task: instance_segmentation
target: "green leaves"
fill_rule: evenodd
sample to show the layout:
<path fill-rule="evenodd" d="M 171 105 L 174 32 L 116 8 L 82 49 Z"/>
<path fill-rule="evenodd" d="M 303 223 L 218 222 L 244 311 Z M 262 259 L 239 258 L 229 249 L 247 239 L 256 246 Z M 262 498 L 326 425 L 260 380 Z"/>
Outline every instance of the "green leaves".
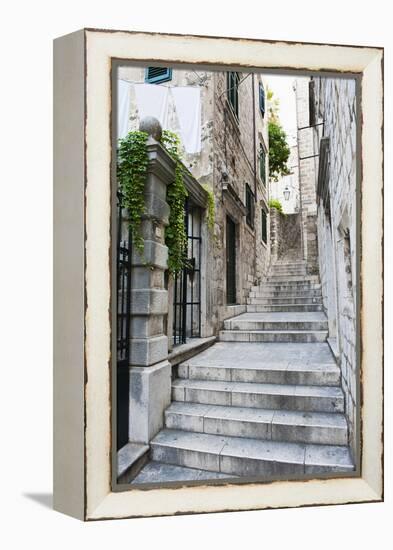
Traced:
<path fill-rule="evenodd" d="M 279 181 L 280 176 L 287 175 L 290 173 L 287 163 L 290 153 L 290 149 L 286 140 L 286 134 L 278 121 L 269 121 L 268 127 L 269 141 L 269 176 L 272 181 Z"/>
<path fill-rule="evenodd" d="M 168 268 L 171 273 L 174 274 L 182 270 L 185 265 L 187 250 L 187 237 L 185 223 L 185 202 L 188 195 L 183 179 L 183 175 L 186 170 L 181 160 L 180 141 L 176 134 L 165 129 L 162 135 L 161 142 L 176 162 L 175 175 L 174 181 L 167 187 L 167 199 L 170 209 L 169 224 L 165 231 L 165 241 L 168 248 Z"/>
<path fill-rule="evenodd" d="M 127 209 L 130 217 L 130 224 L 133 242 L 140 254 L 142 254 L 144 249 L 144 242 L 141 232 L 141 219 L 144 212 L 144 189 L 146 178 L 148 163 L 148 157 L 146 147 L 146 143 L 148 135 L 146 132 L 134 131 L 129 133 L 126 137 L 119 140 L 117 167 L 117 174 L 121 196 L 121 203 L 123 208 Z"/>
<path fill-rule="evenodd" d="M 141 231 L 142 217 L 145 211 L 144 194 L 148 164 L 148 157 L 146 145 L 148 133 L 139 131 L 132 131 L 124 138 L 119 141 L 117 168 L 117 174 L 120 190 L 122 207 L 128 211 L 130 218 L 130 223 L 133 243 L 141 255 L 144 250 L 144 241 Z M 172 132 L 164 131 L 162 135 L 161 142 L 176 163 L 174 181 L 167 187 L 167 201 L 170 207 L 169 224 L 165 231 L 165 242 L 168 248 L 168 268 L 171 273 L 175 273 L 183 269 L 186 260 L 187 246 L 187 237 L 185 225 L 185 202 L 188 194 L 183 181 L 183 175 L 186 170 L 181 160 L 180 147 L 180 141 L 177 135 Z"/>
<path fill-rule="evenodd" d="M 269 121 L 269 177 L 274 181 L 278 181 L 280 177 L 290 174 L 290 171 L 287 164 L 289 158 L 290 150 L 287 142 L 287 138 L 286 134 L 281 126 L 278 122 L 273 122 Z"/>
<path fill-rule="evenodd" d="M 270 199 L 268 204 L 270 208 L 275 208 L 279 212 L 284 215 L 286 214 L 284 214 L 281 202 L 277 199 Z"/>

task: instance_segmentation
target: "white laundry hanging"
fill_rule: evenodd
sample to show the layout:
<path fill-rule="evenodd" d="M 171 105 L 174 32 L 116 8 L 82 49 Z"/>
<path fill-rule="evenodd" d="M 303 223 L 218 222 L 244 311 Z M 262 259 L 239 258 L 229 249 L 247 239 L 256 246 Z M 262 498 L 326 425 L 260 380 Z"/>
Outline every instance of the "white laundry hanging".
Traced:
<path fill-rule="evenodd" d="M 140 121 L 147 116 L 152 116 L 158 119 L 163 129 L 168 129 L 168 97 L 169 89 L 160 85 L 145 83 L 135 83 L 134 86 L 139 117 Z"/>
<path fill-rule="evenodd" d="M 201 91 L 199 87 L 173 87 L 171 89 L 179 122 L 183 144 L 187 153 L 193 154 L 201 152 Z"/>
<path fill-rule="evenodd" d="M 123 80 L 117 80 L 117 129 L 118 139 L 123 138 L 127 135 L 128 131 L 129 118 L 130 114 L 130 83 Z"/>

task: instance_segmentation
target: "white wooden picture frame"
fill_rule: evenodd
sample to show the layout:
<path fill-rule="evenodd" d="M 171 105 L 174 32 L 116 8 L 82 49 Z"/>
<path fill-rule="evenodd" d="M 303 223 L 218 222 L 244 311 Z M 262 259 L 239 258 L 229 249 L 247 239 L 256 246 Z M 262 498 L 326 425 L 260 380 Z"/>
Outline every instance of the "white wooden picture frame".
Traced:
<path fill-rule="evenodd" d="M 54 509 L 82 520 L 140 517 L 163 515 L 381 501 L 383 497 L 383 223 L 383 50 L 379 48 L 211 37 L 84 29 L 55 40 L 54 45 L 54 210 L 55 218 L 54 253 L 55 270 L 54 391 Z M 111 371 L 111 192 L 111 66 L 120 60 L 140 62 L 161 62 L 293 72 L 309 71 L 355 75 L 359 78 L 361 115 L 360 140 L 361 252 L 360 271 L 361 411 L 360 434 L 361 450 L 358 476 L 302 481 L 297 480 L 170 487 L 136 488 L 126 491 L 114 488 L 112 476 Z"/>

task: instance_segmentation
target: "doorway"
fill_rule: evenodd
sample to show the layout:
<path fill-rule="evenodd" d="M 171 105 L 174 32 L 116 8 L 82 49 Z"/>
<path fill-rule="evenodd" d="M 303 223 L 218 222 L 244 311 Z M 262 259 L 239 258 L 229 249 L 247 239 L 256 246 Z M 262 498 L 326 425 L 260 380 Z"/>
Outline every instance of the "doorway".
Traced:
<path fill-rule="evenodd" d="M 226 274 L 227 304 L 236 304 L 236 223 L 227 215 L 226 222 Z"/>

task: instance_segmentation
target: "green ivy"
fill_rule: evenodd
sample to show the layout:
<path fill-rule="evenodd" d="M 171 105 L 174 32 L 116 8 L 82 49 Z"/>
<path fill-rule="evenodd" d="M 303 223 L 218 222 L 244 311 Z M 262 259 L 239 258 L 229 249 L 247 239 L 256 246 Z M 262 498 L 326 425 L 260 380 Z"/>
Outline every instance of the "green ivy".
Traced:
<path fill-rule="evenodd" d="M 185 212 L 185 202 L 188 195 L 183 179 L 183 175 L 186 170 L 181 160 L 180 141 L 176 134 L 165 129 L 162 134 L 161 143 L 176 162 L 174 181 L 168 185 L 167 192 L 167 201 L 170 208 L 169 223 L 165 231 L 165 241 L 168 248 L 168 270 L 173 274 L 180 271 L 186 263 L 187 237 L 184 218 Z"/>
<path fill-rule="evenodd" d="M 215 205 L 214 194 L 210 187 L 206 184 L 202 184 L 203 188 L 204 188 L 208 195 L 207 214 L 207 225 L 210 231 L 212 232 L 214 231 L 215 217 Z"/>
<path fill-rule="evenodd" d="M 281 202 L 277 199 L 270 199 L 268 204 L 270 208 L 275 208 L 280 213 L 284 215 L 286 214 L 284 214 Z"/>
<path fill-rule="evenodd" d="M 127 134 L 127 136 L 119 140 L 117 163 L 117 175 L 120 191 L 122 207 L 128 211 L 131 231 L 133 243 L 141 255 L 144 249 L 144 241 L 141 232 L 141 222 L 142 216 L 145 210 L 144 197 L 144 189 L 146 178 L 148 163 L 148 156 L 146 146 L 148 133 L 139 131 L 132 131 Z"/>
<path fill-rule="evenodd" d="M 146 143 L 148 136 L 147 132 L 133 131 L 119 141 L 117 169 L 117 174 L 120 190 L 122 207 L 128 210 L 133 243 L 142 255 L 144 248 L 144 240 L 141 233 L 141 227 L 142 217 L 145 210 L 144 197 L 144 188 L 146 181 L 148 162 Z M 184 219 L 186 198 L 188 194 L 183 179 L 183 175 L 186 170 L 181 160 L 180 141 L 177 135 L 169 131 L 162 132 L 161 143 L 176 162 L 174 181 L 167 186 L 167 201 L 170 208 L 169 223 L 165 230 L 165 242 L 168 248 L 168 269 L 173 274 L 181 270 L 186 264 L 187 237 Z"/>

